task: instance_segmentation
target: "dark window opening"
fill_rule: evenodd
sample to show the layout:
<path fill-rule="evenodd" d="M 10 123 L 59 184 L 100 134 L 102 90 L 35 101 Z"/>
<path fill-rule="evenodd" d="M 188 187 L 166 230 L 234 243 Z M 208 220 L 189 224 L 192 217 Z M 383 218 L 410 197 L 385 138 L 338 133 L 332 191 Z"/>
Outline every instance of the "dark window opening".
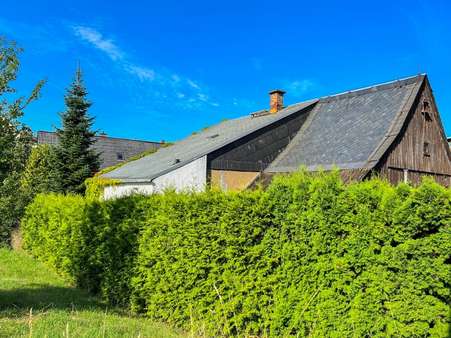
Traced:
<path fill-rule="evenodd" d="M 118 152 L 116 155 L 117 155 L 117 160 L 119 161 L 123 161 L 124 159 L 123 153 Z"/>
<path fill-rule="evenodd" d="M 425 156 L 429 157 L 430 155 L 430 144 L 428 142 L 424 142 L 423 147 L 423 152 L 424 156 Z"/>
<path fill-rule="evenodd" d="M 423 108 L 426 112 L 429 108 L 429 106 L 430 106 L 428 101 L 423 101 Z"/>
<path fill-rule="evenodd" d="M 423 115 L 425 120 L 429 122 L 432 121 L 432 117 L 430 113 L 426 111 L 423 111 L 422 114 Z"/>

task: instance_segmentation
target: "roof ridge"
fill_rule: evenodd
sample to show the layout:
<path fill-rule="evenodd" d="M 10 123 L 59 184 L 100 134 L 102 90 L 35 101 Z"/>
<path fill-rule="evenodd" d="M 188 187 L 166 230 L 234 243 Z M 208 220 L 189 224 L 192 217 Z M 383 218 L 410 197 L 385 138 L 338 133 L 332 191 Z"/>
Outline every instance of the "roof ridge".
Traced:
<path fill-rule="evenodd" d="M 342 92 L 335 94 L 323 96 L 319 98 L 320 101 L 330 99 L 336 99 L 344 97 L 351 95 L 361 94 L 369 92 L 372 90 L 380 90 L 389 89 L 392 85 L 396 84 L 407 85 L 413 83 L 415 79 L 419 80 L 426 76 L 426 73 L 422 73 L 416 75 L 398 79 L 393 80 L 359 88 Z"/>

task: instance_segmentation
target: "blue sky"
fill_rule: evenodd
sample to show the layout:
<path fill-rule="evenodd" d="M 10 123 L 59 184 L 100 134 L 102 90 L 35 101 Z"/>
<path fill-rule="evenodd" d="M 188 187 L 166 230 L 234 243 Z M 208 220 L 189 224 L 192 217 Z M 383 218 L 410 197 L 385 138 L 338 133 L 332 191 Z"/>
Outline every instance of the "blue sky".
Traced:
<path fill-rule="evenodd" d="M 93 104 L 90 113 L 96 117 L 96 128 L 111 136 L 153 140 L 177 140 L 195 131 L 223 120 L 268 107 L 268 90 L 276 88 L 285 88 L 287 104 L 425 72 L 429 74 L 446 132 L 451 135 L 451 5 L 449 1 L 286 1 L 117 1 L 41 1 L 10 1 L 9 11 L 0 13 L 0 34 L 17 41 L 23 49 L 21 73 L 15 85 L 23 95 L 39 80 L 45 78 L 48 82 L 43 90 L 41 99 L 28 107 L 24 121 L 35 130 L 50 130 L 59 124 L 58 113 L 64 110 L 63 96 L 74 75 L 78 60 L 84 71 L 86 84 Z"/>

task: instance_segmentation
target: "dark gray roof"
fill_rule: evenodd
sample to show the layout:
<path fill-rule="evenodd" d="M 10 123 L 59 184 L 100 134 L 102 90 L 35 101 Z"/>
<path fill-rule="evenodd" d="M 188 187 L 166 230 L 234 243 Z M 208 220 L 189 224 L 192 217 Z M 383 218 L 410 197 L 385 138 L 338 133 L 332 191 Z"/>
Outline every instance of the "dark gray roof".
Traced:
<path fill-rule="evenodd" d="M 155 153 L 127 164 L 103 176 L 108 178 L 119 179 L 125 182 L 143 182 L 148 181 L 191 162 L 303 109 L 309 110 L 308 118 L 294 138 L 285 149 L 265 171 L 270 172 L 289 172 L 297 170 L 301 166 L 305 166 L 312 171 L 322 166 L 325 170 L 336 166 L 341 169 L 370 168 L 375 165 L 397 136 L 403 124 L 424 79 L 424 74 L 375 86 L 299 103 L 288 107 L 275 114 L 267 114 L 261 111 L 253 115 L 226 121 L 191 136 L 166 148 L 162 148 Z"/>
<path fill-rule="evenodd" d="M 332 96 L 320 98 L 317 104 L 310 113 L 308 118 L 295 137 L 285 149 L 265 171 L 270 172 L 292 172 L 304 166 L 311 171 L 321 167 L 327 170 L 336 167 L 343 169 L 369 168 L 375 165 L 399 132 L 415 97 L 425 77 L 422 75 Z"/>
<path fill-rule="evenodd" d="M 119 179 L 124 182 L 138 182 L 149 181 L 159 176 L 182 166 L 206 155 L 256 131 L 272 124 L 288 116 L 313 105 L 318 100 L 311 100 L 287 107 L 275 114 L 260 114 L 246 116 L 239 118 L 225 121 L 200 132 L 180 141 L 169 147 L 160 149 L 155 153 L 129 163 L 104 175 L 105 178 Z"/>
<path fill-rule="evenodd" d="M 101 135 L 95 137 L 96 141 L 93 145 L 93 149 L 95 149 L 97 153 L 100 153 L 101 164 L 100 169 L 112 166 L 125 161 L 136 155 L 143 153 L 145 151 L 161 148 L 162 144 L 158 142 L 153 142 L 110 137 Z M 39 131 L 37 133 L 37 144 L 47 144 L 56 145 L 58 142 L 58 137 L 55 132 Z"/>

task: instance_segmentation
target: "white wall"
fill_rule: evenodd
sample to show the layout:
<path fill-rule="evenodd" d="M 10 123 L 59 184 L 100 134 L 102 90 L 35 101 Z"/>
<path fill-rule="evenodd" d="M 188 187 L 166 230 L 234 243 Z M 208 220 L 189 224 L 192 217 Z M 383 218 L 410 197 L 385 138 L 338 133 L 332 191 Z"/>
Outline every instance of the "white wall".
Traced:
<path fill-rule="evenodd" d="M 185 190 L 202 191 L 205 189 L 207 182 L 207 158 L 205 156 L 156 178 L 152 182 L 146 183 L 127 183 L 104 187 L 104 199 L 109 199 L 116 198 L 133 194 L 147 194 L 158 193 L 170 188 L 180 192 Z"/>
<path fill-rule="evenodd" d="M 106 200 L 117 198 L 134 194 L 141 194 L 148 195 L 154 193 L 154 187 L 152 183 L 148 183 L 144 184 L 120 184 L 112 186 L 107 186 L 104 188 L 103 197 Z"/>

